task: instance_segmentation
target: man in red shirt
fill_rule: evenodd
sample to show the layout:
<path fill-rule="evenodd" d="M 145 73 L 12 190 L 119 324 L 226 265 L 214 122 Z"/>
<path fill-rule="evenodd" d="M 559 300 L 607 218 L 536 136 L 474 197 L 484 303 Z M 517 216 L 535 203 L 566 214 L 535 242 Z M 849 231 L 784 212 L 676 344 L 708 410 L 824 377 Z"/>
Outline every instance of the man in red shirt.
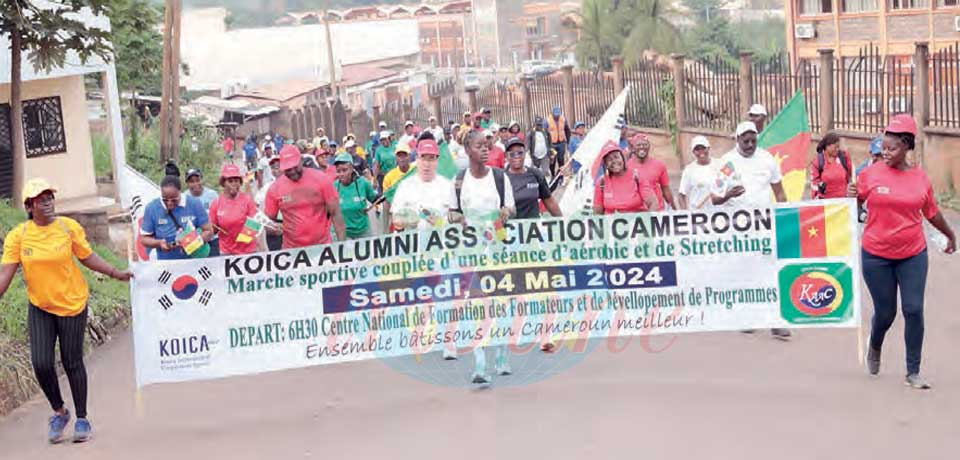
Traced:
<path fill-rule="evenodd" d="M 318 170 L 302 167 L 300 150 L 289 144 L 283 147 L 280 154 L 280 169 L 285 173 L 271 184 L 264 201 L 264 213 L 270 218 L 276 220 L 279 212 L 282 216 L 283 249 L 311 246 L 331 243 L 330 224 L 332 222 L 339 241 L 345 240 L 345 224 L 340 211 L 339 198 L 331 179 Z"/>
<path fill-rule="evenodd" d="M 491 167 L 495 167 L 500 169 L 504 169 L 505 163 L 505 151 L 496 145 L 496 137 L 491 130 L 484 130 L 484 134 L 489 150 L 488 157 L 485 164 Z"/>
<path fill-rule="evenodd" d="M 651 146 L 648 138 L 643 133 L 639 133 L 630 138 L 630 143 L 632 154 L 627 163 L 627 169 L 635 170 L 641 182 L 655 184 L 653 188 L 657 198 L 657 208 L 651 211 L 662 211 L 666 202 L 673 209 L 678 209 L 669 186 L 669 178 L 664 164 L 660 161 L 649 156 Z"/>

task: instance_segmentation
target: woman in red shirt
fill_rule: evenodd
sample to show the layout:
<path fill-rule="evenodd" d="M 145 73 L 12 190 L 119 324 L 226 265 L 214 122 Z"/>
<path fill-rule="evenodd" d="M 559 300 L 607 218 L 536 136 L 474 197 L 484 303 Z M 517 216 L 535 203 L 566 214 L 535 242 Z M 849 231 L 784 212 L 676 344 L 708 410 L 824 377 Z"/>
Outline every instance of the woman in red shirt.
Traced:
<path fill-rule="evenodd" d="M 616 143 L 610 141 L 602 148 L 600 156 L 605 170 L 604 174 L 595 185 L 593 201 L 593 207 L 595 214 L 607 214 L 641 212 L 655 208 L 656 202 L 656 196 L 650 184 L 639 177 L 635 170 L 626 168 L 626 159 L 621 149 Z"/>
<path fill-rule="evenodd" d="M 835 133 L 829 131 L 817 145 L 817 155 L 811 162 L 809 169 L 811 180 L 811 199 L 842 198 L 846 197 L 847 186 L 852 178 L 850 157 L 847 152 L 840 150 L 840 137 Z"/>
<path fill-rule="evenodd" d="M 896 317 L 897 293 L 899 288 L 905 325 L 906 365 L 906 384 L 917 389 L 929 389 L 930 385 L 919 376 L 924 329 L 923 308 L 928 260 L 926 244 L 922 223 L 924 217 L 949 240 L 944 252 L 953 253 L 956 247 L 956 236 L 937 207 L 929 180 L 923 171 L 907 161 L 907 152 L 915 148 L 916 125 L 912 117 L 903 113 L 893 117 L 885 131 L 882 147 L 882 160 L 862 171 L 857 182 L 849 186 L 848 195 L 857 197 L 860 204 L 866 204 L 870 210 L 862 236 L 862 262 L 864 279 L 874 303 L 869 349 L 865 360 L 871 376 L 879 373 L 881 349 L 885 335 Z"/>
<path fill-rule="evenodd" d="M 211 203 L 209 211 L 209 218 L 220 239 L 221 255 L 238 255 L 255 253 L 257 249 L 257 241 L 255 237 L 249 242 L 238 242 L 237 240 L 245 226 L 247 217 L 254 217 L 257 213 L 257 208 L 254 200 L 244 193 L 239 193 L 242 185 L 242 175 L 238 167 L 229 163 L 222 166 L 220 177 L 220 182 L 223 192 Z"/>

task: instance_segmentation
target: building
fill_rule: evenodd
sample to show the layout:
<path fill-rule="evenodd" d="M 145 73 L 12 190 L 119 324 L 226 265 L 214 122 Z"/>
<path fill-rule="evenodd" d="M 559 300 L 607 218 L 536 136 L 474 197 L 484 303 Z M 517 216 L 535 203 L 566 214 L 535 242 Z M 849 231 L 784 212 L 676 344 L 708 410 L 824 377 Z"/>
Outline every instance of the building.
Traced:
<path fill-rule="evenodd" d="M 65 64 L 46 72 L 35 72 L 28 53 L 23 53 L 21 66 L 23 111 L 23 126 L 25 141 L 25 158 L 20 161 L 23 170 L 19 176 L 25 179 L 43 177 L 58 189 L 58 212 L 71 212 L 106 206 L 114 202 L 109 199 L 100 199 L 96 182 L 85 81 L 86 76 L 95 76 L 104 83 L 103 92 L 113 165 L 124 164 L 123 135 L 114 65 L 93 56 L 84 65 L 74 51 L 66 54 Z M 18 122 L 10 119 L 10 73 L 11 63 L 9 36 L 0 36 L 0 74 L 0 197 L 19 197 L 21 184 L 14 184 L 11 123 Z M 109 19 L 88 13 L 77 15 L 88 26 L 110 30 Z"/>
<path fill-rule="evenodd" d="M 819 49 L 830 49 L 845 62 L 854 60 L 862 48 L 872 45 L 877 47 L 881 56 L 895 56 L 907 62 L 914 53 L 916 42 L 924 41 L 929 43 L 931 51 L 936 51 L 960 40 L 960 2 L 956 0 L 785 0 L 787 43 L 794 66 L 800 60 L 816 60 Z"/>
<path fill-rule="evenodd" d="M 414 14 L 418 21 L 421 52 L 421 62 L 436 67 L 467 67 L 471 65 L 476 65 L 473 58 L 475 34 L 473 28 L 471 1 L 456 1 L 447 3 L 434 5 L 423 5 L 415 10 Z"/>
<path fill-rule="evenodd" d="M 514 26 L 523 29 L 525 33 L 523 43 L 511 45 L 511 52 L 515 53 L 522 59 L 545 60 L 574 62 L 574 48 L 578 38 L 577 29 L 569 26 L 569 19 L 579 11 L 579 2 L 538 1 L 524 4 L 522 17 L 513 21 Z"/>

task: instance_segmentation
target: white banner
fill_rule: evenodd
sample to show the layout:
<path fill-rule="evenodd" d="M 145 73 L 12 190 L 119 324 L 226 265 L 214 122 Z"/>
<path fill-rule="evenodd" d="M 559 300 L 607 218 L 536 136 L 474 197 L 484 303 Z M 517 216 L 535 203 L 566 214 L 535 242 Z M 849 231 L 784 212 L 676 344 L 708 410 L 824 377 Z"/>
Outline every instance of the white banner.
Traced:
<path fill-rule="evenodd" d="M 499 243 L 491 232 L 453 226 L 427 232 L 410 232 L 303 249 L 212 259 L 136 263 L 132 289 L 137 385 L 204 379 L 366 359 L 434 352 L 446 347 L 511 344 L 647 334 L 750 329 L 754 328 L 857 327 L 860 315 L 858 236 L 854 201 L 828 200 L 760 209 L 726 209 L 515 221 L 508 223 L 506 239 Z"/>

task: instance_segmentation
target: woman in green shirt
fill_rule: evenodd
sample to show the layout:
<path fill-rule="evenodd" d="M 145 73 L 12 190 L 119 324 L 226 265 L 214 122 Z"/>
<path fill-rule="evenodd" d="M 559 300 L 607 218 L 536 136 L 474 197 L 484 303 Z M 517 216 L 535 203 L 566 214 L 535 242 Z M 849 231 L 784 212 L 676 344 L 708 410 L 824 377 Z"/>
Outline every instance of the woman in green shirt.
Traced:
<path fill-rule="evenodd" d="M 341 153 L 333 160 L 337 175 L 337 179 L 334 185 L 339 195 L 340 205 L 346 228 L 346 235 L 348 239 L 356 239 L 370 236 L 370 225 L 367 211 L 368 203 L 372 203 L 377 199 L 378 195 L 371 184 L 365 179 L 357 175 L 354 169 L 352 156 L 348 153 Z"/>

